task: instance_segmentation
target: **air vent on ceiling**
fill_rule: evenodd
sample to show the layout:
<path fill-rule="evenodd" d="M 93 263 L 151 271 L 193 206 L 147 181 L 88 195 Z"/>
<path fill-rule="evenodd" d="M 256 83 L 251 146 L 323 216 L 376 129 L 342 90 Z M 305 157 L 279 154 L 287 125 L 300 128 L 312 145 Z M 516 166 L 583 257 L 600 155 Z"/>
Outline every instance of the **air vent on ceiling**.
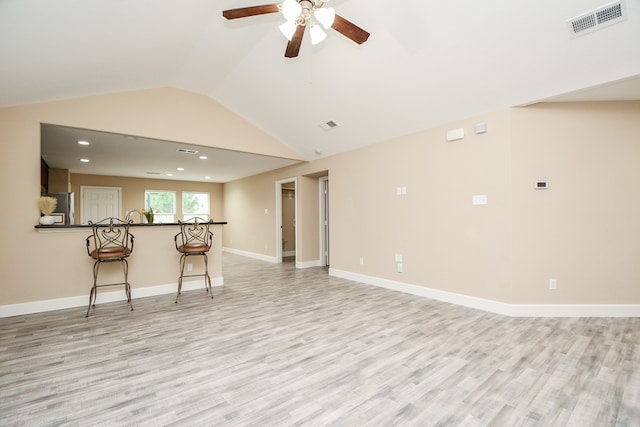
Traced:
<path fill-rule="evenodd" d="M 179 148 L 175 151 L 186 154 L 190 154 L 194 155 L 199 153 L 198 152 L 197 150 L 183 148 Z"/>
<path fill-rule="evenodd" d="M 324 131 L 330 130 L 336 127 L 338 127 L 338 125 L 335 121 L 331 120 L 330 121 L 323 123 L 319 125 Z"/>
<path fill-rule="evenodd" d="M 626 9 L 624 0 L 619 0 L 570 19 L 566 21 L 571 38 L 575 38 L 626 20 Z"/>

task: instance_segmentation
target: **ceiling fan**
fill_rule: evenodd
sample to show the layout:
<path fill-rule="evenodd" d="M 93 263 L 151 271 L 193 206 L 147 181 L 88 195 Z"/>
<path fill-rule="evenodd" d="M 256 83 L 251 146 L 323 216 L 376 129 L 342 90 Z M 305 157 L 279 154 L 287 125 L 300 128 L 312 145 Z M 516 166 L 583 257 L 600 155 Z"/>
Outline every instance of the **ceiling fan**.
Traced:
<path fill-rule="evenodd" d="M 272 13 L 282 13 L 287 22 L 278 27 L 288 40 L 285 57 L 290 58 L 298 56 L 305 29 L 309 27 L 312 44 L 316 44 L 322 41 L 326 36 L 321 27 L 332 28 L 358 44 L 364 43 L 369 37 L 369 33 L 346 19 L 336 14 L 332 7 L 322 7 L 330 0 L 286 0 L 279 4 L 269 4 L 231 9 L 223 11 L 223 16 L 228 20 Z"/>

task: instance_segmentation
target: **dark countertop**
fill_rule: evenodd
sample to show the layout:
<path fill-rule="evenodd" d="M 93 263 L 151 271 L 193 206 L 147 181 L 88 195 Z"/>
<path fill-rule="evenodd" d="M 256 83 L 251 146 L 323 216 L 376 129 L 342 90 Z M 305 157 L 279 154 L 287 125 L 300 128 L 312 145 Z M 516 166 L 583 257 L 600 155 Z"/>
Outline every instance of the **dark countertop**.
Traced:
<path fill-rule="evenodd" d="M 87 224 L 72 224 L 68 225 L 62 224 L 46 225 L 42 225 L 38 224 L 33 227 L 39 229 L 74 229 L 91 228 L 91 226 Z M 157 227 L 172 226 L 176 227 L 181 224 L 177 223 L 155 223 L 151 224 L 145 223 L 131 223 L 129 227 Z M 210 223 L 213 225 L 225 225 L 228 223 L 225 221 L 214 221 Z"/>

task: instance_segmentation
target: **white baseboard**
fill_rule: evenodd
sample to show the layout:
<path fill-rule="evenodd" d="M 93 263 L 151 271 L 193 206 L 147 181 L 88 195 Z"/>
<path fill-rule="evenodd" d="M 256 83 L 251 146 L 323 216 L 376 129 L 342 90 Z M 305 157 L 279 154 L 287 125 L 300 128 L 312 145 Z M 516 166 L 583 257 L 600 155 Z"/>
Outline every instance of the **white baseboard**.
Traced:
<path fill-rule="evenodd" d="M 512 317 L 640 317 L 640 304 L 512 304 L 444 291 L 421 286 L 330 268 L 328 273 L 333 276 L 440 301 L 454 304 Z M 0 318 L 78 307 L 85 307 L 88 303 L 88 295 L 69 297 L 0 306 Z M 177 283 L 140 288 L 132 288 L 132 299 L 175 293 L 177 289 Z M 126 300 L 124 290 L 105 292 L 98 292 L 97 304 Z M 183 282 L 183 291 L 200 289 L 204 287 L 203 279 Z M 304 268 L 320 266 L 320 261 L 295 263 L 297 268 Z M 217 287 L 225 285 L 223 277 L 214 277 L 211 285 Z M 249 252 L 225 249 L 226 251 L 253 258 Z M 266 260 L 259 254 L 252 254 L 260 256 L 258 259 Z"/>
<path fill-rule="evenodd" d="M 640 317 L 640 304 L 512 304 L 444 291 L 426 287 L 340 270 L 329 268 L 329 274 L 333 276 L 423 297 L 498 314 L 514 317 Z"/>
<path fill-rule="evenodd" d="M 288 257 L 295 256 L 296 254 L 295 250 L 293 251 L 284 251 L 282 255 L 284 257 Z"/>
<path fill-rule="evenodd" d="M 224 247 L 222 252 L 226 252 L 243 256 L 255 259 L 269 262 L 273 263 L 277 263 L 276 257 L 262 254 L 255 253 L 237 249 Z"/>
<path fill-rule="evenodd" d="M 0 306 L 0 318 L 43 312 L 78 307 L 87 307 L 89 300 L 88 293 L 85 295 L 38 301 Z M 177 291 L 177 283 L 138 288 L 132 287 L 132 299 L 176 293 Z M 96 302 L 98 304 L 120 301 L 126 301 L 126 295 L 124 289 L 119 290 L 104 292 L 99 291 Z M 203 280 L 184 281 L 182 289 L 184 291 L 203 289 L 205 285 Z M 219 287 L 224 285 L 224 281 L 223 277 L 214 277 L 212 280 L 212 287 Z"/>
<path fill-rule="evenodd" d="M 513 317 L 640 317 L 640 304 L 513 304 Z"/>
<path fill-rule="evenodd" d="M 322 265 L 320 260 L 314 260 L 312 261 L 302 261 L 300 262 L 296 261 L 296 268 L 301 269 L 309 268 L 314 267 L 321 267 Z"/>

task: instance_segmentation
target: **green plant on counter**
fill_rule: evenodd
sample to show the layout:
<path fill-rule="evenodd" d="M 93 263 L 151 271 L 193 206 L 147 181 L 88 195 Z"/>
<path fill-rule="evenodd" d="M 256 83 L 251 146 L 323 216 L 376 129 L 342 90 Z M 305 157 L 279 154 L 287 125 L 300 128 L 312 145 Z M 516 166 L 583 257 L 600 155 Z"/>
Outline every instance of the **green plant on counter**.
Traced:
<path fill-rule="evenodd" d="M 154 221 L 154 213 L 152 208 L 151 207 L 148 211 L 143 208 L 144 209 L 141 209 L 142 214 L 144 215 L 147 220 L 147 223 L 152 224 Z"/>

